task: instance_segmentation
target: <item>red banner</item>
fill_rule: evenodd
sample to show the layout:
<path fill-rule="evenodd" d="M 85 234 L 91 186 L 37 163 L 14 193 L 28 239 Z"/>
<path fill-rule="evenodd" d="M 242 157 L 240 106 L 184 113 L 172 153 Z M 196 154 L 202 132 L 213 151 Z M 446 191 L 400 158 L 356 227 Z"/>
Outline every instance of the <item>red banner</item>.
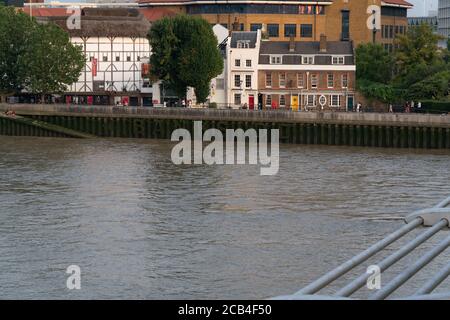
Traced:
<path fill-rule="evenodd" d="M 94 58 L 92 60 L 91 72 L 92 70 L 92 75 L 94 78 L 97 74 L 97 60 L 98 59 Z"/>
<path fill-rule="evenodd" d="M 142 78 L 148 78 L 150 74 L 150 64 L 146 63 L 142 63 L 141 66 L 141 74 Z"/>

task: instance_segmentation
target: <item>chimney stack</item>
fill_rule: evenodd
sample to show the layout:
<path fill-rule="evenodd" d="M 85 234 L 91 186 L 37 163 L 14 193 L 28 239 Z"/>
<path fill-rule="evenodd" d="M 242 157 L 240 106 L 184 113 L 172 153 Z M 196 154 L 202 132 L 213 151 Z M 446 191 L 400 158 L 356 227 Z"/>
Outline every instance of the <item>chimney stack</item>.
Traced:
<path fill-rule="evenodd" d="M 237 17 L 235 17 L 235 20 L 233 24 L 232 25 L 232 30 L 235 31 L 241 31 L 240 28 L 240 24 Z"/>
<path fill-rule="evenodd" d="M 320 52 L 326 52 L 327 50 L 327 38 L 325 34 L 321 34 L 320 37 Z"/>
<path fill-rule="evenodd" d="M 295 52 L 295 43 L 294 36 L 290 36 L 289 47 L 289 52 Z"/>

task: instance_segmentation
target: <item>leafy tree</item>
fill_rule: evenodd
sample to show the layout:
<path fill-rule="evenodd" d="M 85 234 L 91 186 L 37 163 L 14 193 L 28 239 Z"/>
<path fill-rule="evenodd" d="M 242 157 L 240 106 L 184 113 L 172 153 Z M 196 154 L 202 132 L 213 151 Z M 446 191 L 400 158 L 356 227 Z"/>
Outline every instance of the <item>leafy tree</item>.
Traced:
<path fill-rule="evenodd" d="M 380 82 L 376 82 L 364 79 L 360 79 L 357 84 L 357 89 L 367 98 L 374 100 L 378 100 L 384 102 L 391 102 L 395 101 L 399 99 L 399 93 L 392 85 L 386 84 Z"/>
<path fill-rule="evenodd" d="M 35 19 L 28 16 L 22 12 L 18 12 L 12 7 L 0 6 L 0 94 L 5 95 L 17 93 L 25 89 L 26 91 L 40 94 L 64 91 L 67 87 L 78 79 L 85 62 L 81 49 L 71 44 L 68 34 L 64 30 L 53 24 L 42 25 L 37 23 Z"/>
<path fill-rule="evenodd" d="M 185 96 L 187 87 L 193 87 L 197 98 L 197 101 L 201 103 L 205 102 L 210 92 L 210 81 L 222 72 L 223 68 L 223 60 L 217 45 L 217 39 L 207 21 L 197 17 L 182 15 L 177 16 L 164 18 L 154 23 L 148 35 L 152 51 L 151 61 L 152 69 L 152 74 L 160 79 L 167 80 L 180 96 Z"/>
<path fill-rule="evenodd" d="M 392 72 L 393 59 L 381 45 L 370 43 L 360 45 L 356 50 L 356 68 L 357 72 L 356 74 L 357 78 L 386 84 L 392 79 Z"/>
<path fill-rule="evenodd" d="M 399 44 L 395 54 L 395 58 L 398 76 L 403 76 L 410 73 L 416 65 L 425 65 L 429 66 L 438 63 L 442 58 L 440 51 L 438 47 L 438 42 L 442 37 L 433 33 L 432 28 L 426 24 L 422 24 L 418 26 L 409 28 L 406 35 L 397 35 L 396 44 Z"/>
<path fill-rule="evenodd" d="M 0 5 L 0 95 L 7 95 L 12 94 L 23 89 L 25 82 L 27 68 L 23 61 L 23 55 L 30 50 L 30 39 L 36 24 L 30 17 L 21 12 L 16 12 L 13 7 L 7 7 Z"/>
<path fill-rule="evenodd" d="M 57 93 L 65 91 L 69 85 L 77 81 L 85 63 L 85 59 L 81 47 L 72 45 L 68 33 L 55 24 L 45 24 L 36 26 L 30 46 L 31 50 L 27 50 L 22 59 L 27 68 L 26 89 L 31 92 L 43 95 L 46 93 Z"/>
<path fill-rule="evenodd" d="M 428 25 L 424 24 L 409 28 L 406 35 L 398 35 L 396 42 L 398 47 L 393 54 L 389 54 L 379 45 L 368 44 L 359 46 L 356 51 L 357 59 L 357 88 L 366 98 L 379 100 L 385 102 L 396 102 L 406 99 L 410 100 L 443 99 L 449 96 L 450 70 L 450 58 L 448 49 L 438 49 L 438 43 L 440 36 L 434 34 L 432 30 Z"/>
<path fill-rule="evenodd" d="M 448 96 L 449 92 L 450 71 L 446 70 L 431 75 L 426 78 L 411 85 L 407 92 L 408 96 L 406 97 L 409 99 L 413 99 L 417 100 L 426 98 L 427 99 L 439 100 L 444 98 Z"/>
<path fill-rule="evenodd" d="M 172 19 L 164 18 L 153 24 L 149 32 L 148 36 L 152 51 L 152 54 L 150 60 L 152 68 L 151 69 L 151 75 L 157 79 L 168 81 L 170 77 L 169 77 L 172 71 L 173 64 L 171 64 L 173 54 L 179 42 L 174 33 L 174 20 Z"/>

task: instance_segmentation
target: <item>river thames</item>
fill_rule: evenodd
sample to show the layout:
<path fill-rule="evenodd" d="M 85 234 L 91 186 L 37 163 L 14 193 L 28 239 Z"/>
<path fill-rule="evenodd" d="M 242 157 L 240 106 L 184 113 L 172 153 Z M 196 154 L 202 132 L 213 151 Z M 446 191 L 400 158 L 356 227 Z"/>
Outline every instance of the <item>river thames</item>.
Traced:
<path fill-rule="evenodd" d="M 155 140 L 96 139 L 90 140 L 18 137 L 0 137 L 0 298 L 65 299 L 251 299 L 266 298 L 294 292 L 403 225 L 402 217 L 414 210 L 429 207 L 450 195 L 450 152 L 290 145 L 280 145 L 280 168 L 277 176 L 260 176 L 258 166 L 242 165 L 207 166 L 203 165 L 176 166 L 170 161 L 172 142 Z M 431 271 L 440 269 L 448 260 L 450 253 L 446 252 L 406 284 L 397 294 L 406 294 L 421 286 Z M 65 268 L 74 264 L 81 267 L 81 290 L 67 290 Z M 439 240 L 437 236 L 401 261 L 404 268 Z M 449 290 L 450 281 L 445 281 L 436 292 Z M 388 280 L 398 268 L 394 268 L 383 275 L 383 281 Z M 364 266 L 381 259 L 377 255 Z M 367 295 L 367 290 L 362 290 L 355 297 Z M 387 248 L 391 252 L 399 246 L 395 244 Z"/>

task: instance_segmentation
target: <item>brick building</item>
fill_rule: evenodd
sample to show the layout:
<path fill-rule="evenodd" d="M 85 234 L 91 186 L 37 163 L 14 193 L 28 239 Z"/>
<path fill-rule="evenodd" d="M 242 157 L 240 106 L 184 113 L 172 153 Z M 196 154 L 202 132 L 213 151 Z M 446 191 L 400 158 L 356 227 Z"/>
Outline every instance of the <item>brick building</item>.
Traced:
<path fill-rule="evenodd" d="M 154 8 L 164 8 L 178 14 L 187 14 L 201 16 L 212 24 L 221 24 L 231 30 L 238 31 L 255 31 L 261 28 L 270 40 L 281 41 L 287 41 L 293 36 L 296 41 L 319 41 L 320 34 L 325 34 L 330 41 L 338 41 L 353 40 L 355 45 L 362 43 L 376 41 L 385 44 L 389 47 L 395 37 L 395 33 L 405 32 L 407 25 L 407 10 L 413 6 L 404 0 L 326 0 L 311 1 L 291 0 L 231 0 L 227 1 L 189 0 L 140 0 L 140 6 Z"/>
<path fill-rule="evenodd" d="M 319 42 L 301 42 L 292 40 L 287 42 L 262 41 L 259 58 L 258 73 L 258 80 L 259 94 L 258 99 L 260 108 L 283 108 L 296 110 L 347 110 L 352 108 L 354 104 L 355 70 L 355 65 L 352 42 L 346 41 L 327 41 L 326 35 L 322 35 Z"/>

